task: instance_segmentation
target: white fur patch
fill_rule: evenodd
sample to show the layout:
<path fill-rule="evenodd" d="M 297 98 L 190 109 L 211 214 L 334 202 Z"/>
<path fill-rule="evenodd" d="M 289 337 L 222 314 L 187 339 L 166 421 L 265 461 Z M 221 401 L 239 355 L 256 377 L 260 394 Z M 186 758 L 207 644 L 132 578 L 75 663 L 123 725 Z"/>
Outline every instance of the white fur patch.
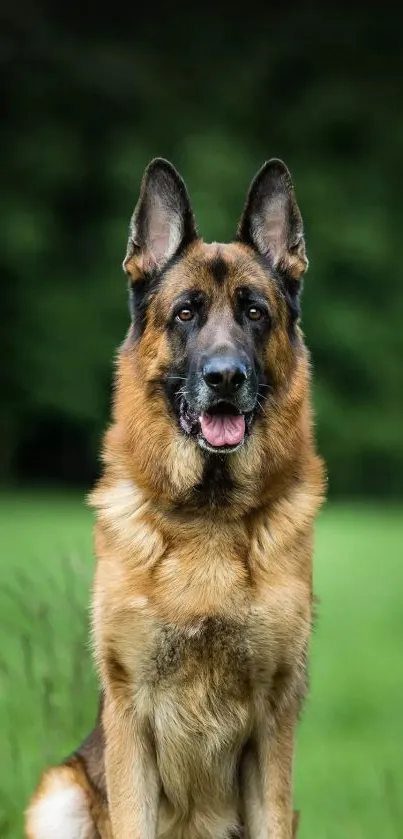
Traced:
<path fill-rule="evenodd" d="M 35 800 L 29 809 L 27 816 L 27 827 L 28 835 L 34 839 L 75 839 L 94 839 L 95 833 L 93 822 L 91 818 L 86 797 L 84 793 L 79 786 L 71 785 L 67 786 L 66 781 L 55 779 L 48 791 L 41 797 Z"/>
<path fill-rule="evenodd" d="M 120 544 L 124 547 L 128 547 L 135 556 L 138 564 L 154 563 L 163 552 L 165 547 L 163 540 L 156 529 L 149 526 L 147 522 L 147 516 L 150 505 L 145 499 L 138 487 L 129 480 L 119 479 L 113 486 L 96 490 L 92 495 L 92 505 L 96 508 L 101 519 L 105 520 Z"/>

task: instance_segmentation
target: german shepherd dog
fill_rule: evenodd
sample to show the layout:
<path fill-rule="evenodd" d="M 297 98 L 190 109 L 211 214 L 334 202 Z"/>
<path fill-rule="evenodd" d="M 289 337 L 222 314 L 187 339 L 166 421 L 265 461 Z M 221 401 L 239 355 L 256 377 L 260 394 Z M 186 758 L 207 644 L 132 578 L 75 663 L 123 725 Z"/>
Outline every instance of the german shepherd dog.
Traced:
<path fill-rule="evenodd" d="M 314 522 L 324 494 L 324 466 L 315 451 L 310 400 L 310 364 L 299 322 L 300 281 L 307 267 L 302 221 L 288 170 L 280 160 L 269 160 L 253 179 L 234 241 L 229 244 L 207 244 L 198 236 L 185 183 L 170 163 L 158 158 L 147 167 L 131 225 L 124 267 L 129 279 L 132 322 L 118 358 L 111 425 L 103 446 L 103 475 L 90 498 L 96 513 L 95 546 L 97 561 L 92 604 L 93 641 L 102 694 L 97 725 L 87 741 L 60 766 L 46 771 L 27 811 L 26 835 L 31 839 L 223 839 L 242 835 L 250 839 L 290 839 L 297 831 L 292 805 L 292 777 L 295 727 L 307 687 L 307 662 L 312 620 L 312 559 Z"/>

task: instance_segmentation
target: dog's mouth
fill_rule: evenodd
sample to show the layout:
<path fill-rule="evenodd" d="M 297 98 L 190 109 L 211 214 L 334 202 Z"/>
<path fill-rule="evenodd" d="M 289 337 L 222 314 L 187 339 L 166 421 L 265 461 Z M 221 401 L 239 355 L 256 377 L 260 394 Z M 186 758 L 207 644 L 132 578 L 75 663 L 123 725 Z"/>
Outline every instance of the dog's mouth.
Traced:
<path fill-rule="evenodd" d="M 180 406 L 180 424 L 182 429 L 186 434 L 195 436 L 199 444 L 203 448 L 216 453 L 225 453 L 233 451 L 243 444 L 251 424 L 253 412 L 245 413 L 240 412 L 233 404 L 223 401 L 218 402 L 207 410 L 199 413 L 192 409 L 187 402 L 183 399 Z"/>

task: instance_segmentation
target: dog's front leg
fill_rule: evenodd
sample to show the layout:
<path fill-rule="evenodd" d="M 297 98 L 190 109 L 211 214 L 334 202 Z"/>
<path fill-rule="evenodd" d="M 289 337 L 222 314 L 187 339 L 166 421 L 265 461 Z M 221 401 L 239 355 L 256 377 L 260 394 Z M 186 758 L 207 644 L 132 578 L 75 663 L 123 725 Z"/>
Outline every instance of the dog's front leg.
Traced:
<path fill-rule="evenodd" d="M 247 839 L 296 839 L 298 824 L 298 815 L 292 810 L 292 787 L 294 740 L 296 721 L 296 712 L 291 709 L 276 720 L 275 726 L 263 727 L 257 732 L 255 745 L 244 757 L 242 768 L 243 808 Z"/>
<path fill-rule="evenodd" d="M 105 735 L 105 768 L 110 817 L 114 839 L 155 839 L 158 811 L 160 788 L 159 777 L 151 744 L 143 725 L 138 722 L 133 712 L 123 709 L 112 699 L 106 698 L 103 716 L 103 723 Z"/>
<path fill-rule="evenodd" d="M 268 817 L 269 833 L 270 839 L 291 839 L 295 835 L 294 830 L 292 801 L 293 795 L 293 765 L 295 732 L 297 717 L 296 709 L 292 707 L 278 717 L 275 726 L 260 739 L 259 747 L 260 757 L 259 761 L 263 778 L 263 787 Z"/>

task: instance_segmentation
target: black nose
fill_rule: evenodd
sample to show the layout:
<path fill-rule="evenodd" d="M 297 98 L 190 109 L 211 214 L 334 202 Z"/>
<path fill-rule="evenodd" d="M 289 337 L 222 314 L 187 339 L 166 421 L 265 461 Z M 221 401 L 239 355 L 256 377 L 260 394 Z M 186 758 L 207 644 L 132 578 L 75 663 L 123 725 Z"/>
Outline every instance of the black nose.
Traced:
<path fill-rule="evenodd" d="M 225 357 L 216 356 L 208 361 L 204 366 L 203 371 L 203 377 L 208 386 L 218 393 L 224 393 L 228 394 L 236 391 L 243 385 L 247 378 L 247 370 L 245 366 L 239 359 L 227 356 Z"/>

